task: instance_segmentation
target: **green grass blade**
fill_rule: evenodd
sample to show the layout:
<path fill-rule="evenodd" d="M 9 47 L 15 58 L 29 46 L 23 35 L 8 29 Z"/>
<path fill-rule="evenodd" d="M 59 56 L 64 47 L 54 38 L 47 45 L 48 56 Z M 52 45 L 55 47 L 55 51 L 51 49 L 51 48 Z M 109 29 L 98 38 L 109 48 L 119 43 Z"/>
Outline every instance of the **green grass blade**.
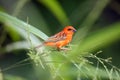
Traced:
<path fill-rule="evenodd" d="M 3 80 L 3 76 L 2 72 L 0 72 L 0 80 Z M 0 70 L 1 71 L 1 68 Z"/>
<path fill-rule="evenodd" d="M 37 36 L 40 37 L 41 39 L 46 40 L 49 37 L 41 31 L 36 28 L 12 16 L 8 15 L 9 14 L 3 13 L 3 12 L 0 12 L 0 21 L 16 29 L 20 28 L 20 29 L 27 30 L 28 29 L 32 33 Z M 28 29 L 29 28 L 29 29 Z M 21 34 L 22 34 L 22 33 Z"/>
<path fill-rule="evenodd" d="M 9 75 L 10 74 L 5 74 L 4 76 L 4 80 L 28 80 L 24 78 L 19 76 Z"/>
<path fill-rule="evenodd" d="M 87 37 L 83 40 L 77 43 L 79 45 L 75 45 L 78 46 L 74 49 L 76 50 L 73 50 L 73 54 L 69 54 L 72 56 L 70 57 L 77 56 L 83 53 L 83 54 L 87 54 L 83 52 L 85 52 L 89 53 L 89 52 L 98 50 L 99 49 L 111 44 L 116 41 L 120 39 L 120 23 L 115 23 L 117 24 L 114 24 L 106 28 L 101 29 L 101 30 L 95 32 Z"/>
<path fill-rule="evenodd" d="M 18 15 L 23 7 L 24 7 L 27 2 L 31 0 L 18 0 L 18 1 L 14 10 L 13 13 L 14 16 L 18 16 Z"/>
<path fill-rule="evenodd" d="M 106 6 L 110 1 L 108 0 L 100 0 L 96 1 L 96 2 L 93 8 L 87 16 L 83 22 L 83 23 L 79 26 L 83 28 L 78 29 L 78 31 L 77 31 L 75 36 L 74 39 L 75 37 L 75 42 L 79 42 L 79 40 L 83 39 L 86 35 L 92 26 L 100 16 L 102 12 Z M 79 36 L 81 33 L 82 35 L 79 37 Z"/>
<path fill-rule="evenodd" d="M 69 21 L 65 13 L 65 12 L 59 3 L 58 0 L 39 0 L 39 2 L 41 2 L 43 4 L 51 11 L 61 24 L 65 26 L 67 24 L 68 26 L 69 22 Z"/>

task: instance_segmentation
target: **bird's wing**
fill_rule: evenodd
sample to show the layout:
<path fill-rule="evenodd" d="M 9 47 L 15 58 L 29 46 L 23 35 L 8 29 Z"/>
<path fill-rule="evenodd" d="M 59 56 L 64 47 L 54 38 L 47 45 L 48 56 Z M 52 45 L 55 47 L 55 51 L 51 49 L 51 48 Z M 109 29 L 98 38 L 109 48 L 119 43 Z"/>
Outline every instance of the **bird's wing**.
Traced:
<path fill-rule="evenodd" d="M 53 36 L 49 37 L 45 42 L 55 42 L 63 40 L 67 39 L 66 38 L 66 34 L 62 31 L 58 33 Z"/>

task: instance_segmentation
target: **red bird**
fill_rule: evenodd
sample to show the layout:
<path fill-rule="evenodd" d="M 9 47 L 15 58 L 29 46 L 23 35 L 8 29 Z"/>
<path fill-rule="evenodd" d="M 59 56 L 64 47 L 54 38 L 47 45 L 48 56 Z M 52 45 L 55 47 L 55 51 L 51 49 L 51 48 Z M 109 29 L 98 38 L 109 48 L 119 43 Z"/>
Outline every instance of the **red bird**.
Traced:
<path fill-rule="evenodd" d="M 59 50 L 61 50 L 63 46 L 65 46 L 69 43 L 71 42 L 74 32 L 76 32 L 76 29 L 74 27 L 70 26 L 66 26 L 63 30 L 56 34 L 50 37 L 40 45 L 35 48 L 38 48 L 44 45 L 45 46 L 50 46 L 55 47 Z"/>

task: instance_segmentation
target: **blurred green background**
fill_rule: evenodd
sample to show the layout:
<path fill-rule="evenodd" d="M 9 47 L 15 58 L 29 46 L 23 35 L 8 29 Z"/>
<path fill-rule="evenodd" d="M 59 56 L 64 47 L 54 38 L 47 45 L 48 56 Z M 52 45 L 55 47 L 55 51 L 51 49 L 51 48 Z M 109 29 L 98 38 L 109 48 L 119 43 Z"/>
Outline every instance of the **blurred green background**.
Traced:
<path fill-rule="evenodd" d="M 102 51 L 103 52 L 97 55 L 102 58 L 107 58 L 112 57 L 112 62 L 111 64 L 119 68 L 120 66 L 120 12 L 120 0 L 0 0 L 0 69 L 2 70 L 0 76 L 0 80 L 104 80 L 120 80 L 120 71 L 118 68 L 118 74 L 117 79 L 106 77 L 102 76 L 101 78 L 97 77 L 98 78 L 92 77 L 92 78 L 88 75 L 92 73 L 86 72 L 84 74 L 88 73 L 86 74 L 89 76 L 81 76 L 75 75 L 77 70 L 73 68 L 75 68 L 75 64 L 74 62 L 72 66 L 72 61 L 69 61 L 70 63 L 64 65 L 63 73 L 62 73 L 62 69 L 60 73 L 58 73 L 55 69 L 56 73 L 55 75 L 62 74 L 62 77 L 61 76 L 53 78 L 52 74 L 54 74 L 55 73 L 48 69 L 50 68 L 44 69 L 40 66 L 36 66 L 31 63 L 31 61 L 27 61 L 24 63 L 24 59 L 28 58 L 29 56 L 27 55 L 28 51 L 28 44 L 26 44 L 28 39 L 28 34 L 24 33 L 28 31 L 26 31 L 26 25 L 28 24 L 24 24 L 25 22 L 33 26 L 29 28 L 27 30 L 36 35 L 31 37 L 33 44 L 36 45 L 40 44 L 40 42 L 44 40 L 49 36 L 53 35 L 58 32 L 65 27 L 65 26 L 70 25 L 74 26 L 77 30 L 77 31 L 74 36 L 73 40 L 71 44 L 73 46 L 72 50 L 68 55 L 68 60 L 72 60 L 77 63 L 80 64 L 83 62 L 79 61 L 77 62 L 75 58 L 79 56 L 80 55 L 88 55 L 92 53 L 94 54 L 100 51 Z M 55 54 L 53 53 L 58 53 L 62 54 L 64 52 L 53 52 L 52 56 L 56 59 L 52 58 L 54 62 L 57 58 L 59 61 L 59 55 L 53 56 Z M 97 64 L 95 60 L 89 60 L 95 62 L 94 66 Z M 70 75 L 64 76 L 64 74 L 66 74 L 70 72 Z M 56 66 L 56 69 L 59 67 L 54 64 L 54 68 Z M 69 72 L 65 73 L 64 73 L 64 69 Z M 110 71 L 115 75 L 113 70 Z M 40 30 L 41 31 L 37 31 L 36 28 Z M 23 62 L 22 64 L 21 62 L 22 60 Z M 108 69 L 110 69 L 109 67 L 108 65 Z M 23 29 L 24 31 L 20 30 Z M 33 27 L 34 25 L 35 29 Z M 20 61 L 21 64 L 19 64 Z M 17 29 L 20 28 L 22 29 Z M 83 53 L 86 52 L 88 53 Z M 60 60 L 62 59 L 61 57 Z M 28 65 L 23 65 L 26 64 Z"/>

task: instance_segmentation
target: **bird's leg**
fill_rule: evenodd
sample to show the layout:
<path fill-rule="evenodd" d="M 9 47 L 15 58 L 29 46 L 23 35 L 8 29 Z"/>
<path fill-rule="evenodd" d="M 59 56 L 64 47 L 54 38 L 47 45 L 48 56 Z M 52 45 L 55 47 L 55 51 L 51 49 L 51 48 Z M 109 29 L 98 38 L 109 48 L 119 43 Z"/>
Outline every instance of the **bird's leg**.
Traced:
<path fill-rule="evenodd" d="M 65 51 L 71 50 L 71 49 L 63 47 L 61 48 L 57 48 L 59 52 L 60 51 L 62 50 Z"/>
<path fill-rule="evenodd" d="M 65 51 L 72 50 L 69 48 L 62 47 L 64 48 L 60 48 Z"/>
<path fill-rule="evenodd" d="M 70 44 L 69 44 L 65 47 L 68 47 L 71 51 L 72 48 Z"/>

